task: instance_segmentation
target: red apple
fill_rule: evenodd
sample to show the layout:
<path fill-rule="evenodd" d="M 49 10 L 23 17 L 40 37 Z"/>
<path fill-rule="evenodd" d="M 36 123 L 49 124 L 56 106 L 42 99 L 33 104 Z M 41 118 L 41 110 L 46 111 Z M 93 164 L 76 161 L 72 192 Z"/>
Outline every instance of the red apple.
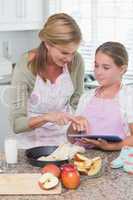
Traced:
<path fill-rule="evenodd" d="M 66 164 L 62 166 L 61 169 L 61 179 L 64 186 L 69 189 L 75 189 L 79 186 L 80 182 L 80 176 L 75 166 L 76 165 L 70 164 Z"/>
<path fill-rule="evenodd" d="M 48 190 L 53 188 L 58 185 L 59 181 L 59 179 L 57 177 L 50 173 L 44 173 L 40 178 L 38 182 L 39 185 L 41 189 Z"/>
<path fill-rule="evenodd" d="M 60 169 L 57 165 L 53 164 L 49 164 L 45 165 L 41 170 L 42 175 L 43 174 L 47 172 L 49 172 L 53 174 L 54 176 L 59 177 L 60 177 L 61 170 Z"/>

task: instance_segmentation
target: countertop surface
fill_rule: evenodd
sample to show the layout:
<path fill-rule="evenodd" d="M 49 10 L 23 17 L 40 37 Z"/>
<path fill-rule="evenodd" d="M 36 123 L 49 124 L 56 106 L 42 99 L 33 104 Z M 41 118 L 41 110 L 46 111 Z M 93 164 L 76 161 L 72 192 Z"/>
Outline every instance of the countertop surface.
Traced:
<path fill-rule="evenodd" d="M 101 156 L 103 160 L 103 167 L 100 176 L 96 178 L 89 178 L 86 176 L 81 176 L 81 183 L 78 189 L 74 190 L 68 190 L 63 188 L 62 193 L 63 194 L 57 195 L 46 195 L 48 196 L 42 195 L 2 195 L 0 196 L 0 200 L 54 200 L 106 200 L 133 200 L 133 175 L 130 175 L 126 173 L 121 169 L 111 169 L 109 163 L 119 155 L 119 152 L 104 152 L 96 150 L 88 150 L 87 153 L 86 153 L 88 157 L 92 158 L 96 156 Z M 10 173 L 22 173 L 27 172 L 32 173 L 39 172 L 39 168 L 31 166 L 27 161 L 23 150 L 19 150 L 19 161 L 16 167 L 12 170 L 10 170 Z M 3 157 L 3 155 L 1 152 L 1 157 Z"/>

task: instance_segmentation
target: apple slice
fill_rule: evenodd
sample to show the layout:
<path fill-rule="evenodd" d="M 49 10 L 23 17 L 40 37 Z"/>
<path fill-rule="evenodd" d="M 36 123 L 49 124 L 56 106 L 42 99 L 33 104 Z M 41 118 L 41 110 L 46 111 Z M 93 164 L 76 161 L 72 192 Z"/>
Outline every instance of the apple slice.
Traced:
<path fill-rule="evenodd" d="M 91 160 L 88 161 L 88 160 L 84 161 L 74 161 L 74 165 L 78 168 L 76 169 L 83 174 L 87 174 L 89 172 L 86 170 L 90 169 L 92 161 L 91 163 Z"/>
<path fill-rule="evenodd" d="M 85 168 L 85 162 L 79 161 L 74 161 L 74 164 L 76 167 Z"/>
<path fill-rule="evenodd" d="M 79 166 L 77 166 L 77 170 L 83 175 L 88 175 L 88 172 L 86 168 L 83 168 Z"/>
<path fill-rule="evenodd" d="M 51 173 L 47 172 L 48 173 L 44 173 L 39 180 L 39 183 L 38 181 L 40 188 L 41 186 L 41 190 L 42 189 L 48 190 L 53 188 L 58 185 L 59 181 L 59 179 Z"/>
<path fill-rule="evenodd" d="M 82 162 L 88 160 L 88 158 L 84 155 L 80 153 L 78 153 L 74 156 L 74 160 L 77 161 L 78 161 Z"/>
<path fill-rule="evenodd" d="M 102 159 L 100 157 L 96 157 L 92 159 L 92 163 L 90 168 L 88 168 L 90 169 L 86 171 L 88 171 L 88 176 L 92 176 L 96 175 L 100 172 L 102 165 Z"/>
<path fill-rule="evenodd" d="M 96 156 L 98 157 L 94 157 L 92 160 L 91 158 L 92 162 L 96 162 L 94 161 L 98 160 L 102 158 L 100 156 Z"/>
<path fill-rule="evenodd" d="M 92 164 L 93 163 L 91 159 L 88 159 L 84 161 L 84 164 L 86 169 L 90 169 L 90 168 Z"/>

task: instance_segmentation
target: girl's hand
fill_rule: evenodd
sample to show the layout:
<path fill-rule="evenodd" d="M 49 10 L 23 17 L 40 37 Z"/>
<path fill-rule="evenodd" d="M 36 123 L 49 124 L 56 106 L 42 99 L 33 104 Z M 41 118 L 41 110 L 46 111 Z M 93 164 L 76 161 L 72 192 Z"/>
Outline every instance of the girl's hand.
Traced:
<path fill-rule="evenodd" d="M 115 150 L 117 143 L 110 143 L 104 140 L 99 138 L 98 140 L 84 138 L 83 140 L 82 138 L 82 142 L 85 144 L 92 144 L 99 148 L 103 150 L 110 150 L 108 151 L 112 150 Z"/>
<path fill-rule="evenodd" d="M 89 131 L 89 125 L 88 120 L 84 117 L 80 116 L 76 116 L 75 119 L 77 121 L 72 121 L 71 125 L 74 130 L 75 131 L 79 131 L 77 132 L 84 131 L 88 133 Z"/>
<path fill-rule="evenodd" d="M 78 123 L 78 122 L 75 117 L 67 113 L 63 112 L 50 112 L 52 113 L 47 113 L 46 116 L 46 118 L 48 122 L 57 123 L 59 125 L 67 125 L 70 121 L 76 123 L 74 124 Z"/>

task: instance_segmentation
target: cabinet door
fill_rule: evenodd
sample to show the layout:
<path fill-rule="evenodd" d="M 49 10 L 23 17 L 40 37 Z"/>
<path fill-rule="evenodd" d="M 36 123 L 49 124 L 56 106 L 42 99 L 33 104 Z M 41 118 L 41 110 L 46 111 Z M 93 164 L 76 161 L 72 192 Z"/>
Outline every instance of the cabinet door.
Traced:
<path fill-rule="evenodd" d="M 44 17 L 43 12 L 44 14 L 44 9 L 45 9 L 43 5 L 43 0 L 22 0 L 24 1 L 23 10 L 23 18 L 21 18 L 21 22 L 25 24 L 25 29 L 27 26 L 27 29 L 40 29 L 42 25 L 44 19 L 43 19 Z M 21 0 L 17 0 L 19 1 Z"/>
<path fill-rule="evenodd" d="M 0 17 L 1 17 L 0 19 L 0 23 L 6 23 L 10 24 L 11 23 L 15 23 L 16 21 L 16 4 L 17 0 L 0 0 Z"/>
<path fill-rule="evenodd" d="M 0 0 L 0 22 L 1 24 L 4 20 L 5 16 L 5 8 L 4 10 L 5 6 L 5 1 L 4 0 Z"/>
<path fill-rule="evenodd" d="M 13 30 L 31 30 L 40 29 L 44 20 L 44 16 L 46 16 L 46 11 L 45 4 L 47 8 L 47 5 L 48 1 L 46 0 L 45 1 L 41 0 L 0 0 L 0 31 Z"/>
<path fill-rule="evenodd" d="M 31 21 L 29 22 L 36 21 L 42 21 L 43 17 L 43 8 L 44 10 L 43 5 L 43 0 L 25 0 L 25 5 L 26 3 L 25 7 L 26 11 L 26 16 L 25 16 L 27 21 Z"/>
<path fill-rule="evenodd" d="M 16 20 L 16 0 L 0 0 L 0 31 L 3 31 L 12 29 L 12 26 L 15 24 Z"/>

